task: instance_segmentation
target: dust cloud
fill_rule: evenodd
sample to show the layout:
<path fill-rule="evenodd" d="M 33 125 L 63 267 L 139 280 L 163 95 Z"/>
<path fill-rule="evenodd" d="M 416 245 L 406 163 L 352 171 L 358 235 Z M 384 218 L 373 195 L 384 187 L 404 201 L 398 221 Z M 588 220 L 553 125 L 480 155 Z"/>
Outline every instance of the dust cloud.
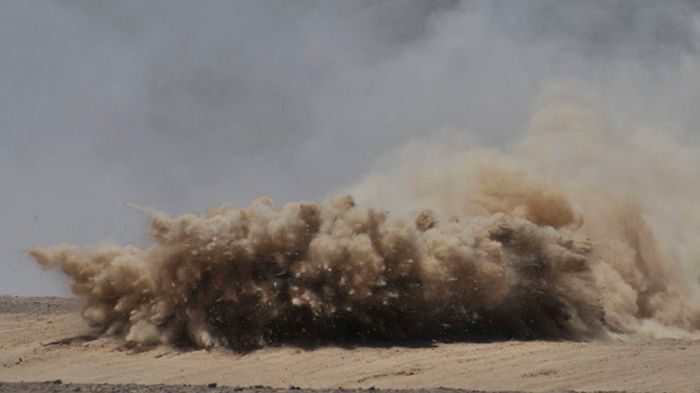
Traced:
<path fill-rule="evenodd" d="M 59 268 L 72 279 L 71 291 L 87 300 L 83 318 L 99 331 L 139 345 L 188 343 L 199 347 L 225 346 L 240 350 L 282 342 L 441 340 L 520 338 L 580 339 L 629 334 L 684 338 L 697 337 L 700 326 L 700 246 L 696 245 L 700 232 L 699 187 L 696 180 L 700 159 L 696 149 L 682 146 L 669 136 L 627 129 L 615 117 L 600 109 L 595 94 L 580 86 L 554 84 L 546 88 L 533 109 L 528 133 L 510 149 L 500 150 L 466 147 L 444 141 L 417 141 L 403 149 L 393 163 L 367 175 L 344 195 L 321 202 L 296 202 L 279 207 L 265 196 L 246 207 L 223 205 L 206 212 L 175 217 L 152 211 L 150 247 L 104 245 L 85 247 L 66 245 L 32 249 L 28 254 L 43 266 Z"/>

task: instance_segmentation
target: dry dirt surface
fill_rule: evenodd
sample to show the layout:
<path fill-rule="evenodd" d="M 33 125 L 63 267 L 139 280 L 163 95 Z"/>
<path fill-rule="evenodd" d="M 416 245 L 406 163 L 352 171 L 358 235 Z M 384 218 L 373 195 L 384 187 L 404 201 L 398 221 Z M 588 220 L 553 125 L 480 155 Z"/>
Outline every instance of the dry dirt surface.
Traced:
<path fill-rule="evenodd" d="M 79 302 L 69 299 L 0 297 L 0 382 L 0 392 L 74 391 L 99 392 L 125 391 L 142 392 L 188 392 L 203 391 L 286 392 L 292 387 L 301 387 L 305 390 L 332 391 L 359 389 L 408 389 L 412 392 L 427 391 L 450 392 L 454 389 L 493 391 L 571 391 L 700 392 L 700 341 L 656 340 L 634 338 L 588 342 L 548 342 L 438 343 L 423 346 L 351 347 L 328 346 L 311 349 L 288 347 L 267 348 L 243 354 L 221 349 L 207 350 L 185 350 L 163 347 L 137 350 L 111 338 L 94 338 L 79 316 Z"/>
<path fill-rule="evenodd" d="M 141 385 L 79 384 L 64 384 L 59 380 L 40 383 L 0 383 L 0 393 L 36 393 L 41 392 L 60 393 L 67 392 L 100 393 L 128 392 L 133 393 L 157 393 L 161 392 L 176 393 L 226 393 L 230 392 L 251 393 L 481 393 L 477 391 L 446 389 L 410 389 L 406 390 L 350 389 L 337 389 L 315 390 L 302 389 L 298 387 L 291 387 L 287 389 L 277 389 L 269 387 L 258 386 L 241 388 L 242 387 L 227 387 L 211 384 L 206 386 L 200 385 Z"/>

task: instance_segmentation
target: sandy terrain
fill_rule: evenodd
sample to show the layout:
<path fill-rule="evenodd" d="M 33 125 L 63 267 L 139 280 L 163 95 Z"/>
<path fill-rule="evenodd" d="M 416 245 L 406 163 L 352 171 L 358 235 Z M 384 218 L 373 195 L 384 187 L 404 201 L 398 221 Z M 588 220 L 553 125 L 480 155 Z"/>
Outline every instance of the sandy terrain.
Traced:
<path fill-rule="evenodd" d="M 484 393 L 477 391 L 446 389 L 428 389 L 392 390 L 367 389 L 363 390 L 357 389 L 336 389 L 314 390 L 302 389 L 298 387 L 292 387 L 285 389 L 277 389 L 269 387 L 258 386 L 241 388 L 213 385 L 139 385 L 131 384 L 125 385 L 103 384 L 64 384 L 60 381 L 49 381 L 41 383 L 0 383 L 0 393 L 36 393 L 40 392 L 61 393 L 68 392 L 101 393 L 130 392 L 128 393 L 158 393 L 162 392 L 175 393 L 227 393 L 231 392 L 246 393 L 373 393 L 386 393 Z"/>
<path fill-rule="evenodd" d="M 245 354 L 237 354 L 223 349 L 184 351 L 161 347 L 143 351 L 125 348 L 115 340 L 107 338 L 93 339 L 77 313 L 78 305 L 74 300 L 51 298 L 20 298 L 0 297 L 0 381 L 6 382 L 62 380 L 60 389 L 66 390 L 66 383 L 155 384 L 181 384 L 231 386 L 267 386 L 286 389 L 291 386 L 318 389 L 357 388 L 412 389 L 445 387 L 458 389 L 542 391 L 561 390 L 597 391 L 604 390 L 690 392 L 700 392 L 700 341 L 652 340 L 633 339 L 601 342 L 514 342 L 437 344 L 420 346 L 368 347 L 325 347 L 308 350 L 292 347 L 268 348 Z M 50 391 L 45 385 L 25 385 L 28 391 Z M 17 385 L 0 385 L 0 391 L 15 391 Z"/>

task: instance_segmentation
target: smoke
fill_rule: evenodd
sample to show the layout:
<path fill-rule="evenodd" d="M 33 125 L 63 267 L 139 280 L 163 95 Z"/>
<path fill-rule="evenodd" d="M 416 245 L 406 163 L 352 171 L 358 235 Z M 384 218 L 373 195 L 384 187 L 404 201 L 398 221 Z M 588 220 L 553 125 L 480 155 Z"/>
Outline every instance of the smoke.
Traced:
<path fill-rule="evenodd" d="M 620 334 L 638 334 L 659 337 L 697 337 L 700 324 L 700 213 L 697 207 L 700 160 L 695 139 L 700 17 L 693 3 L 536 1 L 532 2 L 407 2 L 387 2 L 328 6 L 312 2 L 291 6 L 262 2 L 241 3 L 229 14 L 212 5 L 178 6 L 163 14 L 119 6 L 105 14 L 103 5 L 60 8 L 72 17 L 74 9 L 112 29 L 103 35 L 118 37 L 118 60 L 147 58 L 148 67 L 119 75 L 139 92 L 118 100 L 113 130 L 100 137 L 63 139 L 98 140 L 90 149 L 107 168 L 127 168 L 126 174 L 108 169 L 110 186 L 92 187 L 122 202 L 133 199 L 175 211 L 229 198 L 245 201 L 252 194 L 267 194 L 284 201 L 334 195 L 323 202 L 297 202 L 278 207 L 268 198 L 258 199 L 248 207 L 221 206 L 202 214 L 174 217 L 144 209 L 152 217 L 150 241 L 140 247 L 111 244 L 88 247 L 65 245 L 32 249 L 29 254 L 44 266 L 59 267 L 71 279 L 71 290 L 88 301 L 83 314 L 92 327 L 135 344 L 190 343 L 200 346 L 222 345 L 242 349 L 277 342 L 376 339 L 584 338 Z M 125 16 L 134 26 L 111 24 L 110 14 Z M 98 213 L 76 209 L 69 215 L 77 220 Z M 50 184 L 64 184 L 51 171 Z M 83 190 L 70 176 L 70 190 Z"/>

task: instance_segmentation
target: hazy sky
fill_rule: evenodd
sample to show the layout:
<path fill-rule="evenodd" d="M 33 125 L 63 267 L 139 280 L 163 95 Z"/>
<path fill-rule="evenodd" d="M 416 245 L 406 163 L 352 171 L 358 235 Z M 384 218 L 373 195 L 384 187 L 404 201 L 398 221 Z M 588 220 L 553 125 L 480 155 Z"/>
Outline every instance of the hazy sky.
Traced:
<path fill-rule="evenodd" d="M 202 210 L 225 201 L 243 205 L 263 193 L 282 203 L 298 199 L 320 199 L 356 181 L 388 152 L 411 140 L 449 131 L 469 135 L 476 143 L 505 146 L 526 129 L 529 112 L 543 85 L 551 80 L 572 79 L 593 83 L 622 110 L 665 124 L 692 141 L 700 92 L 700 9 L 691 2 L 631 1 L 422 1 L 414 0 L 294 1 L 189 1 L 7 0 L 0 13 L 0 294 L 68 294 L 63 279 L 53 272 L 43 272 L 23 255 L 31 247 L 66 242 L 85 244 L 109 240 L 122 243 L 143 241 L 146 221 L 142 215 L 123 206 L 126 201 L 176 214 Z"/>

